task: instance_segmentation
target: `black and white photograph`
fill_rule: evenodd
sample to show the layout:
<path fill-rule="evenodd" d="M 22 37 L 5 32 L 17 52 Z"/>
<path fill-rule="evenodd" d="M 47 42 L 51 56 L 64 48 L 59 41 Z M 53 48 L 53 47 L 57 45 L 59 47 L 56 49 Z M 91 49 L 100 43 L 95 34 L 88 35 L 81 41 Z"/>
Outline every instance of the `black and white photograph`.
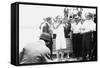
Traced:
<path fill-rule="evenodd" d="M 19 4 L 19 16 L 18 23 L 19 21 L 19 44 L 17 45 L 18 47 L 18 58 L 19 64 L 30 64 L 47 63 L 51 63 L 64 62 L 68 63 L 69 62 L 78 62 L 97 61 L 97 8 L 95 7 L 92 8 L 90 5 L 90 7 L 82 6 L 72 6 L 68 5 L 64 6 L 42 5 L 34 4 L 36 5 L 30 4 Z"/>

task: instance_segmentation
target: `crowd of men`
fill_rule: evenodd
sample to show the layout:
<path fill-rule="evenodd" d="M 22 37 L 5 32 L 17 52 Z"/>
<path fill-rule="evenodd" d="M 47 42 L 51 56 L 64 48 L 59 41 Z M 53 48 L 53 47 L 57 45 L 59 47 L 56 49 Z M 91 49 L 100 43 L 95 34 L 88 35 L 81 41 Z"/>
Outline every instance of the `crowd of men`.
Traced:
<path fill-rule="evenodd" d="M 82 16 L 82 12 L 84 8 L 75 8 L 72 14 L 68 14 L 70 13 L 69 9 L 64 8 L 64 17 L 62 17 L 59 15 L 54 18 L 52 17 L 47 17 L 43 19 L 45 21 L 40 24 L 40 29 L 42 33 L 41 32 L 40 39 L 36 42 L 32 43 L 25 46 L 20 54 L 20 62 L 21 64 L 34 63 L 41 63 L 50 62 L 65 61 L 69 61 L 65 59 L 68 59 L 70 56 L 70 58 L 74 58 L 78 60 L 75 61 L 92 60 L 96 60 L 97 58 L 97 54 L 96 56 L 97 51 L 96 51 L 97 46 L 96 41 L 96 19 L 95 14 L 89 12 L 84 15 L 85 18 L 83 20 Z M 56 53 L 56 57 L 54 60 L 53 56 L 54 58 L 54 50 Z M 66 50 L 67 52 L 67 56 L 65 56 Z M 71 54 L 71 55 L 69 54 L 70 52 Z M 73 59 L 72 61 L 74 61 Z"/>

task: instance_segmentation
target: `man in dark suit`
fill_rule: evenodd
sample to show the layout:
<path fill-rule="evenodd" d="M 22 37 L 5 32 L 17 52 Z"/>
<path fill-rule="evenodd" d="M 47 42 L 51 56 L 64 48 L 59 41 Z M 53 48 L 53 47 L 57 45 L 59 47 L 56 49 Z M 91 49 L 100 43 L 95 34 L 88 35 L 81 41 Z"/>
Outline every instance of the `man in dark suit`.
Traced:
<path fill-rule="evenodd" d="M 44 33 L 51 35 L 50 36 L 50 44 L 46 46 L 50 49 L 51 55 L 51 59 L 52 57 L 52 43 L 53 45 L 52 37 L 52 33 L 53 33 L 52 29 L 53 27 L 52 22 L 52 18 L 50 17 L 46 17 L 48 18 L 44 18 L 44 22 L 42 24 L 41 22 L 40 28 L 43 34 Z"/>

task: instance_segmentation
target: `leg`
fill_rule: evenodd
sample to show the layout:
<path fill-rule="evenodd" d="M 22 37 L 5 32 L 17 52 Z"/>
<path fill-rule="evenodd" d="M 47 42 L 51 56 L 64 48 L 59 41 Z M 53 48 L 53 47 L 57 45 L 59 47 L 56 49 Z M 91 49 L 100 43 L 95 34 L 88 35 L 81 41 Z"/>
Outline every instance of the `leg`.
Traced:
<path fill-rule="evenodd" d="M 64 52 L 62 48 L 61 55 L 61 60 L 65 59 L 64 58 Z"/>
<path fill-rule="evenodd" d="M 73 37 L 73 44 L 72 42 L 73 46 L 73 52 L 75 57 L 77 57 L 78 50 L 79 48 L 78 47 L 79 43 L 78 38 L 78 34 L 74 34 Z"/>
<path fill-rule="evenodd" d="M 77 51 L 77 57 L 81 57 L 82 45 L 82 39 L 80 34 L 78 34 L 77 39 L 77 47 L 76 45 Z"/>
<path fill-rule="evenodd" d="M 91 33 L 89 33 L 91 32 L 87 33 L 87 37 L 85 38 L 87 38 L 86 42 L 87 54 L 87 60 L 90 60 L 91 55 L 91 51 L 92 47 L 91 41 L 92 37 L 91 39 Z"/>
<path fill-rule="evenodd" d="M 72 40 L 73 52 L 73 56 L 76 57 L 76 41 L 75 36 L 77 35 L 73 34 L 72 38 L 73 36 Z"/>
<path fill-rule="evenodd" d="M 59 61 L 60 59 L 60 54 L 58 49 L 56 55 L 57 56 L 57 60 L 55 61 Z"/>
<path fill-rule="evenodd" d="M 82 55 L 84 61 L 86 58 L 85 59 L 86 55 L 86 46 L 85 48 L 86 44 L 85 40 L 86 40 L 84 33 L 82 39 Z"/>

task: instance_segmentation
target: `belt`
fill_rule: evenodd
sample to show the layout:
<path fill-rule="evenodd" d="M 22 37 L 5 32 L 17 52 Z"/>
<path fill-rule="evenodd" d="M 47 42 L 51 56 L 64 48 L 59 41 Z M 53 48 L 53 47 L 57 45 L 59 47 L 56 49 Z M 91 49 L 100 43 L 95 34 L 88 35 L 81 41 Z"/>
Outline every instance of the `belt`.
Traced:
<path fill-rule="evenodd" d="M 92 32 L 85 32 L 83 33 L 79 33 L 81 34 L 85 34 L 90 33 Z"/>
<path fill-rule="evenodd" d="M 79 34 L 81 33 L 73 33 L 73 35 Z"/>

